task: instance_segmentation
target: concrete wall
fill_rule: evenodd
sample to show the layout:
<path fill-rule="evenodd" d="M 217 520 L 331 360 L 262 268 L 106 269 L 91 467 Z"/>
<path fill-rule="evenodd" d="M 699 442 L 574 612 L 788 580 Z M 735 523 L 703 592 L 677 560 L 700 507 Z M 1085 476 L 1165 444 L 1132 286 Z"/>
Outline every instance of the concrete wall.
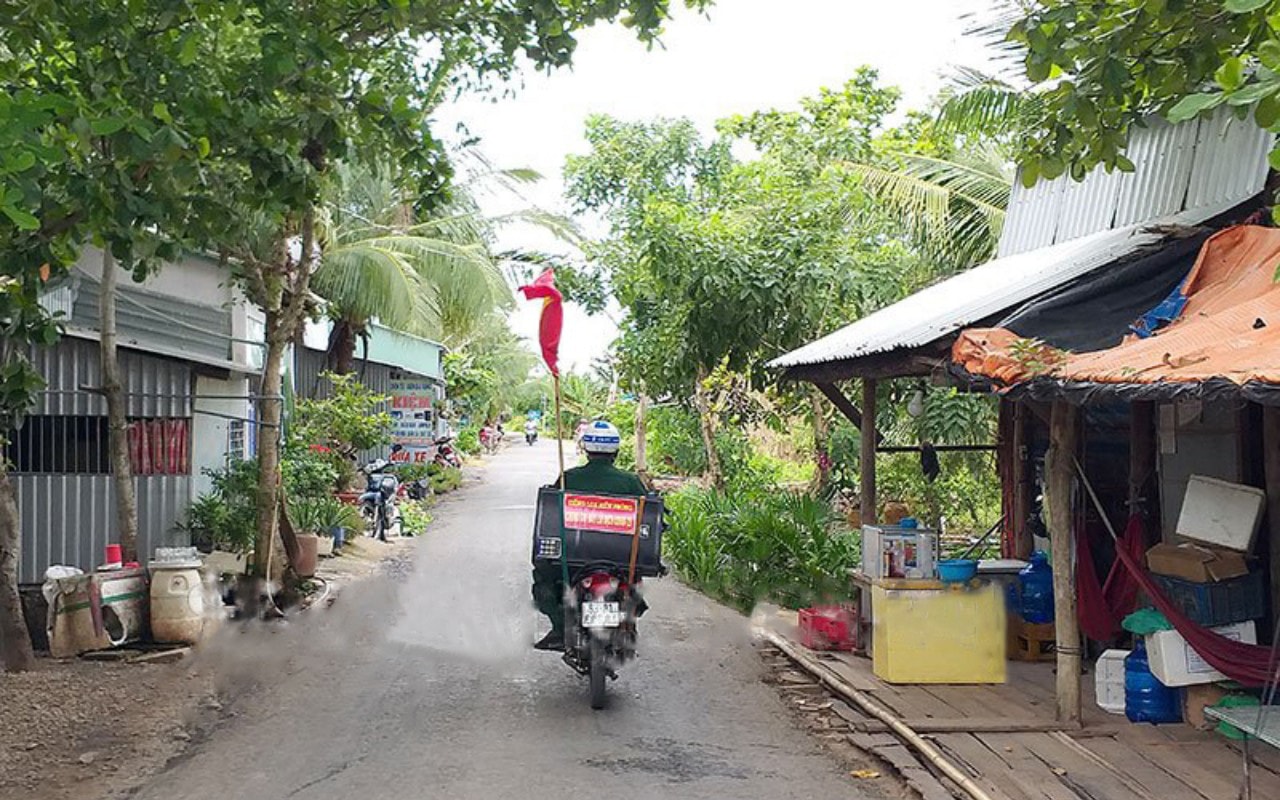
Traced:
<path fill-rule="evenodd" d="M 243 376 L 224 379 L 198 375 L 196 379 L 196 396 L 193 403 L 192 426 L 192 498 L 210 490 L 211 481 L 204 471 L 223 467 L 227 461 L 229 437 L 233 422 L 231 418 L 244 419 L 250 416 L 250 402 L 247 398 L 250 391 L 250 381 Z"/>

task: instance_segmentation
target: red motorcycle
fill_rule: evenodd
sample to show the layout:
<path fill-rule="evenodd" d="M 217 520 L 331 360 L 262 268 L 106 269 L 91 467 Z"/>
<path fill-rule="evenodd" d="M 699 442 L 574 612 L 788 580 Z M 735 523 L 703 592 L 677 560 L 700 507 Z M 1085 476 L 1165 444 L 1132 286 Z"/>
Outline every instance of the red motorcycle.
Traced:
<path fill-rule="evenodd" d="M 461 468 L 462 464 L 461 457 L 451 443 L 453 437 L 449 436 L 445 436 L 439 438 L 434 441 L 436 452 L 434 458 L 434 462 L 442 468 L 446 467 Z"/>

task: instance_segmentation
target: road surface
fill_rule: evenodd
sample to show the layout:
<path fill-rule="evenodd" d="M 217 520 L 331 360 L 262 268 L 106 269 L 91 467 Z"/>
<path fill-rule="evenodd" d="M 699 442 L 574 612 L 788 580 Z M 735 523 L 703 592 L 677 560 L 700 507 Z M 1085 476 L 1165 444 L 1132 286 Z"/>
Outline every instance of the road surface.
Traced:
<path fill-rule="evenodd" d="M 296 798 L 300 800 L 473 799 L 576 797 L 678 798 L 856 798 L 857 788 L 806 733 L 794 726 L 776 691 L 759 681 L 761 665 L 750 645 L 747 620 L 670 579 L 652 582 L 648 594 L 653 608 L 640 625 L 640 654 L 609 687 L 609 707 L 591 711 L 585 683 L 553 654 L 531 651 L 529 644 L 546 629 L 529 602 L 528 547 L 535 491 L 555 475 L 555 444 L 542 441 L 530 449 L 521 441 L 487 460 L 481 478 L 441 503 L 410 570 L 398 581 L 378 579 L 344 593 L 332 609 L 282 629 L 228 633 L 204 655 L 231 685 L 234 715 L 135 795 L 144 800 L 191 798 Z"/>

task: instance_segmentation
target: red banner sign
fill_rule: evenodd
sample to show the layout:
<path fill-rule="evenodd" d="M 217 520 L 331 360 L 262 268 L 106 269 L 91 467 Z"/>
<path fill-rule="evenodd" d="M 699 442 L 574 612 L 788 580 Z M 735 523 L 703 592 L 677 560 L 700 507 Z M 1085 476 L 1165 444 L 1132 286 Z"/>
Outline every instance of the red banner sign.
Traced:
<path fill-rule="evenodd" d="M 639 511 L 639 498 L 606 497 L 565 493 L 564 498 L 564 525 L 566 529 L 571 529 L 607 533 L 633 535 L 636 530 Z"/>

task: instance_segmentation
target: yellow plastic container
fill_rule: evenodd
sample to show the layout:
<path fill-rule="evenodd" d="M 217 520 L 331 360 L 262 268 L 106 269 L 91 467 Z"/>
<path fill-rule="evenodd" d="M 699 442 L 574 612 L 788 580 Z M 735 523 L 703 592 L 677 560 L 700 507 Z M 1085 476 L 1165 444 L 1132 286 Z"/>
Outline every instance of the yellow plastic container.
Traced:
<path fill-rule="evenodd" d="M 898 584 L 893 588 L 878 584 L 872 588 L 873 636 L 872 658 L 874 674 L 889 683 L 910 684 L 998 684 L 1006 681 L 1006 621 L 1005 598 L 997 585 L 979 583 L 956 587 L 924 583 L 916 586 Z"/>

